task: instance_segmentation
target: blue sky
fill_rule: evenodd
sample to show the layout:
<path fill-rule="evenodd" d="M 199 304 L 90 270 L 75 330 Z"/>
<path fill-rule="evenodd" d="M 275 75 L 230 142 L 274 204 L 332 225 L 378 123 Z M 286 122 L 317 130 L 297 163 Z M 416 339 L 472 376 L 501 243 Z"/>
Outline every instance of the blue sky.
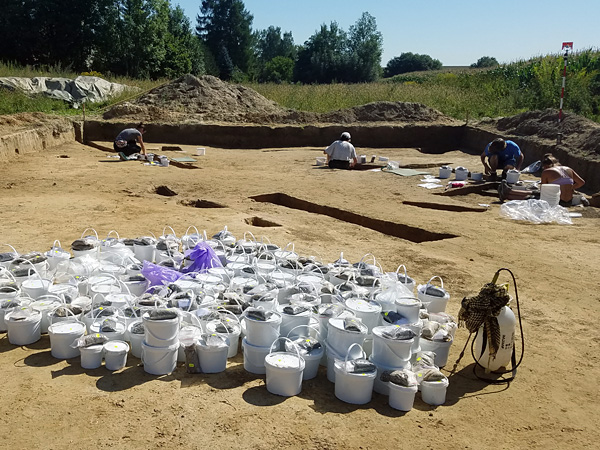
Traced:
<path fill-rule="evenodd" d="M 252 30 L 264 29 L 271 25 L 278 26 L 284 31 L 291 31 L 296 44 L 302 44 L 324 23 L 328 25 L 335 20 L 346 32 L 365 11 L 376 17 L 378 29 L 383 35 L 384 50 L 382 60 L 383 67 L 392 58 L 404 52 L 427 54 L 449 66 L 464 66 L 475 62 L 482 56 L 493 56 L 500 62 L 509 62 L 541 55 L 560 52 L 562 41 L 573 41 L 575 51 L 600 46 L 600 0 L 502 0 L 498 1 L 480 0 L 431 0 L 427 1 L 389 0 L 360 1 L 354 0 L 244 0 L 245 7 L 254 17 Z M 173 5 L 179 4 L 190 18 L 194 27 L 202 0 L 170 0 Z"/>

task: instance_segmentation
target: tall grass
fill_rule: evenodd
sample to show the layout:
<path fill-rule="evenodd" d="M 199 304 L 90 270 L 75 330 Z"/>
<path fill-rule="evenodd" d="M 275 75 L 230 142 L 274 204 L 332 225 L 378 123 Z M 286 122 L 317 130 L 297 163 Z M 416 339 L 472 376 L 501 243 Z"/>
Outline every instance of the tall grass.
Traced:
<path fill-rule="evenodd" d="M 491 69 L 449 68 L 440 71 L 405 74 L 373 83 L 312 85 L 244 83 L 259 93 L 285 107 L 304 111 L 325 112 L 381 101 L 418 102 L 438 110 L 447 115 L 459 119 L 504 116 L 513 115 L 524 111 L 559 107 L 563 65 L 562 54 L 542 56 L 527 61 L 521 60 Z M 587 117 L 600 122 L 600 50 L 590 49 L 570 55 L 568 69 L 564 109 Z M 41 96 L 30 98 L 21 94 L 0 90 L 0 114 L 28 111 L 38 111 L 65 114 L 82 114 L 60 101 L 50 100 Z M 116 78 L 109 75 L 104 79 L 139 88 L 137 93 L 127 92 L 118 97 L 99 104 L 86 104 L 86 110 L 90 115 L 99 114 L 112 105 L 138 95 L 164 83 L 169 80 L 139 80 L 120 77 Z M 78 76 L 67 68 L 57 67 L 42 68 L 22 67 L 0 62 L 0 76 L 59 76 L 73 78 Z"/>

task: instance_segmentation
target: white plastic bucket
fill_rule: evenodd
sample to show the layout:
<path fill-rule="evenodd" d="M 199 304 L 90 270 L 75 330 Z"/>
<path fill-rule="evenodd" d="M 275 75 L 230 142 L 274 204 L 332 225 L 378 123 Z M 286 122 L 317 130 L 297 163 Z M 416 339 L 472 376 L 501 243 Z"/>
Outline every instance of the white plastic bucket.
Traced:
<path fill-rule="evenodd" d="M 327 342 L 326 346 L 327 366 L 327 378 L 330 382 L 335 383 L 335 372 L 334 368 L 336 360 L 343 360 L 345 356 L 336 352 Z"/>
<path fill-rule="evenodd" d="M 400 411 L 410 411 L 414 404 L 415 395 L 418 390 L 418 385 L 408 386 L 404 386 L 398 385 L 394 383 L 388 382 L 389 390 L 389 403 L 390 407 Z"/>
<path fill-rule="evenodd" d="M 305 367 L 303 373 L 303 380 L 309 380 L 315 378 L 317 375 L 320 363 L 325 353 L 325 348 L 322 342 L 318 341 L 321 343 L 321 347 L 308 354 L 309 353 L 300 353 L 305 362 Z M 304 339 L 310 335 L 311 328 L 318 337 L 318 329 L 308 326 L 299 326 L 298 329 L 306 329 L 309 333 L 299 334 L 294 333 L 294 336 L 298 336 L 298 339 Z M 290 334 L 296 330 L 292 329 L 288 334 L 288 338 L 290 338 Z M 315 339 L 320 340 L 316 336 Z"/>
<path fill-rule="evenodd" d="M 263 321 L 255 320 L 245 316 L 246 332 L 246 339 L 249 344 L 256 347 L 268 347 L 280 336 L 280 328 L 282 320 L 282 315 L 274 311 L 267 321 Z"/>
<path fill-rule="evenodd" d="M 21 287 L 23 294 L 32 298 L 36 299 L 43 296 L 48 294 L 48 290 L 52 284 L 50 280 L 39 277 L 30 277 L 22 282 Z"/>
<path fill-rule="evenodd" d="M 449 384 L 448 379 L 446 378 L 439 381 L 422 381 L 420 385 L 421 397 L 424 402 L 430 405 L 441 405 L 445 403 L 446 397 L 447 388 Z"/>
<path fill-rule="evenodd" d="M 296 315 L 286 314 L 283 310 L 287 305 L 279 305 L 277 308 L 277 312 L 281 314 L 282 320 L 280 327 L 280 336 L 288 336 L 289 332 L 293 329 L 299 326 L 306 326 L 309 324 L 311 316 L 311 310 L 309 309 Z"/>
<path fill-rule="evenodd" d="M 70 347 L 74 342 L 85 334 L 86 328 L 85 324 L 77 320 L 69 320 L 51 324 L 48 328 L 48 332 L 50 340 L 51 350 L 51 354 L 54 358 L 61 359 L 68 359 L 76 357 L 80 355 L 79 348 Z"/>
<path fill-rule="evenodd" d="M 133 248 L 134 253 L 136 258 L 141 262 L 146 261 L 153 262 L 154 258 L 154 252 L 157 246 L 153 245 L 141 245 L 134 243 Z"/>
<path fill-rule="evenodd" d="M 328 327 L 327 342 L 334 352 L 340 355 L 344 355 L 352 344 L 358 344 L 362 346 L 367 336 L 367 329 L 365 325 L 363 332 L 350 331 L 344 329 L 344 319 L 340 318 L 331 318 L 328 322 Z"/>
<path fill-rule="evenodd" d="M 368 329 L 368 333 L 370 334 L 373 328 L 379 325 L 382 308 L 381 304 L 375 301 L 356 298 L 350 298 L 345 302 L 346 307 L 355 313 L 357 318 L 361 319 L 364 325 L 366 325 Z"/>
<path fill-rule="evenodd" d="M 420 350 L 420 346 L 422 327 L 423 329 L 423 323 L 422 319 L 418 319 L 417 321 L 409 324 L 404 325 L 411 329 L 415 334 L 414 341 L 411 350 L 414 353 Z"/>
<path fill-rule="evenodd" d="M 145 329 L 145 341 L 148 346 L 155 347 L 169 347 L 178 342 L 178 336 L 181 318 L 179 316 L 171 319 L 159 320 L 151 320 L 148 312 L 141 315 Z"/>
<path fill-rule="evenodd" d="M 126 366 L 127 356 L 130 348 L 127 342 L 115 340 L 116 341 L 110 341 L 105 343 L 103 347 L 104 354 L 105 364 L 106 369 L 113 371 L 119 370 Z"/>
<path fill-rule="evenodd" d="M 119 321 L 115 321 L 115 331 L 113 332 L 101 331 L 103 321 L 107 318 L 102 318 L 101 320 L 97 320 L 93 322 L 90 326 L 90 333 L 94 334 L 99 333 L 104 335 L 111 341 L 121 341 L 125 340 L 126 326 L 124 322 Z M 112 319 L 116 319 L 114 316 Z"/>
<path fill-rule="evenodd" d="M 234 331 L 230 333 L 221 333 L 229 338 L 229 347 L 227 357 L 231 358 L 238 354 L 239 346 L 239 340 L 241 333 L 241 325 L 233 319 L 226 317 L 222 319 L 228 323 L 226 324 L 233 327 Z M 214 321 L 206 323 L 206 331 L 210 333 L 216 333 L 216 328 L 220 322 Z"/>
<path fill-rule="evenodd" d="M 324 166 L 326 163 L 326 158 L 324 157 L 316 157 L 316 165 L 319 166 Z"/>
<path fill-rule="evenodd" d="M 468 172 L 469 172 L 467 168 L 459 166 L 455 168 L 455 180 L 458 181 L 463 181 L 467 179 L 468 177 Z"/>
<path fill-rule="evenodd" d="M 156 347 L 150 346 L 144 341 L 142 344 L 141 358 L 144 366 L 144 371 L 153 375 L 165 375 L 175 371 L 177 364 L 177 358 L 179 345 L 179 341 L 167 347 Z"/>
<path fill-rule="evenodd" d="M 438 178 L 443 179 L 445 179 L 450 178 L 450 177 L 452 173 L 452 168 L 448 167 L 440 167 L 439 169 L 439 173 Z"/>
<path fill-rule="evenodd" d="M 514 169 L 511 169 L 507 171 L 506 176 L 506 182 L 509 184 L 513 184 L 518 182 L 520 177 L 520 173 L 519 171 Z"/>
<path fill-rule="evenodd" d="M 483 179 L 483 173 L 479 172 L 472 172 L 471 175 L 471 179 L 474 181 L 482 181 Z"/>
<path fill-rule="evenodd" d="M 94 369 L 98 368 L 102 365 L 103 355 L 103 344 L 97 344 L 86 347 L 82 347 L 78 349 L 80 353 L 81 357 L 81 367 L 84 369 Z"/>
<path fill-rule="evenodd" d="M 142 322 L 140 318 L 139 320 L 135 320 L 128 325 L 127 335 L 130 345 L 131 354 L 135 357 L 141 359 L 142 347 L 142 343 L 145 337 L 145 334 L 139 334 L 131 333 L 131 328 L 136 324 Z"/>
<path fill-rule="evenodd" d="M 433 276 L 425 285 L 419 285 L 417 288 L 418 295 L 417 293 L 418 298 L 426 308 L 428 312 L 434 313 L 445 312 L 446 307 L 448 302 L 450 298 L 450 294 L 444 290 L 443 285 L 443 281 L 441 277 L 437 276 Z M 437 288 L 443 290 L 443 296 L 438 296 L 427 294 L 426 291 L 429 286 L 432 286 L 432 282 L 435 278 L 439 279 L 441 287 Z"/>
<path fill-rule="evenodd" d="M 38 311 L 42 314 L 41 329 L 41 333 L 43 334 L 48 332 L 48 328 L 50 325 L 50 320 L 49 313 L 58 307 L 62 304 L 57 297 L 57 300 L 49 299 L 39 300 L 32 302 L 29 306 Z"/>
<path fill-rule="evenodd" d="M 209 346 L 202 340 L 196 345 L 201 369 L 205 373 L 217 373 L 222 372 L 226 369 L 229 344 L 229 338 L 223 336 L 225 345 L 219 346 Z"/>
<path fill-rule="evenodd" d="M 377 366 L 377 375 L 375 379 L 373 388 L 375 392 L 384 395 L 389 395 L 389 387 L 388 382 L 384 382 L 381 380 L 381 376 L 384 371 L 392 371 L 406 369 L 410 369 L 411 365 L 410 361 L 403 361 L 402 365 L 389 366 L 378 362 L 373 360 L 373 355 L 368 359 Z"/>
<path fill-rule="evenodd" d="M 376 371 L 372 373 L 352 373 L 346 371 L 346 364 L 350 355 L 351 349 L 349 349 L 344 360 L 336 360 L 334 365 L 335 377 L 335 396 L 339 399 L 347 403 L 354 404 L 365 404 L 371 401 L 374 382 L 377 375 Z M 353 344 L 353 346 L 361 346 L 358 344 Z"/>
<path fill-rule="evenodd" d="M 540 187 L 540 200 L 544 200 L 548 203 L 550 207 L 558 206 L 560 199 L 560 185 L 554 184 L 542 184 Z"/>
<path fill-rule="evenodd" d="M 41 313 L 37 312 L 37 311 L 28 318 L 24 320 L 11 320 L 12 315 L 20 308 L 15 308 L 9 313 L 5 315 L 5 320 L 9 341 L 11 344 L 20 346 L 27 345 L 37 342 L 41 337 Z"/>
<path fill-rule="evenodd" d="M 411 297 L 401 297 L 396 299 L 396 311 L 404 317 L 408 319 L 410 323 L 418 322 L 419 318 L 419 311 L 421 307 L 421 302 L 417 298 Z"/>
<path fill-rule="evenodd" d="M 287 397 L 297 395 L 301 392 L 303 373 L 305 366 L 305 361 L 300 355 L 298 349 L 294 344 L 295 353 L 285 352 L 273 352 L 273 348 L 277 341 L 270 346 L 269 354 L 265 357 L 266 379 L 266 384 L 267 390 L 273 394 Z M 292 341 L 285 337 L 280 339 L 290 342 Z"/>
<path fill-rule="evenodd" d="M 401 327 L 396 325 L 375 327 L 373 333 L 373 345 L 372 358 L 374 362 L 393 367 L 403 366 L 411 357 L 411 350 L 414 342 L 414 338 L 403 340 L 390 339 L 383 336 L 382 333 L 386 328 Z"/>
<path fill-rule="evenodd" d="M 265 358 L 270 352 L 270 346 L 265 347 L 261 346 L 255 346 L 249 343 L 245 337 L 242 341 L 244 364 L 244 369 L 250 373 L 259 374 L 266 374 L 265 362 Z"/>
<path fill-rule="evenodd" d="M 422 338 L 420 341 L 421 350 L 426 351 L 430 351 L 435 353 L 435 357 L 434 362 L 436 366 L 440 367 L 444 367 L 447 363 L 449 355 L 450 348 L 453 342 L 452 340 L 448 341 L 434 341 Z"/>

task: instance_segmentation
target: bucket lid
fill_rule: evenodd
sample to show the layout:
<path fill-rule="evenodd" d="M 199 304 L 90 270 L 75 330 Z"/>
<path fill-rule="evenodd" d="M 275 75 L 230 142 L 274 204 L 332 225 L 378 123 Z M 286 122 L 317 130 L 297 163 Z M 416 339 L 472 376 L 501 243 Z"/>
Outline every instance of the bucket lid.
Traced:
<path fill-rule="evenodd" d="M 106 342 L 103 347 L 104 351 L 107 352 L 123 353 L 129 351 L 129 344 L 123 341 L 114 340 L 112 341 Z"/>
<path fill-rule="evenodd" d="M 303 358 L 293 353 L 283 352 L 274 352 L 268 354 L 265 358 L 265 365 L 268 364 L 273 367 L 281 369 L 302 370 L 305 366 L 305 362 Z"/>
<path fill-rule="evenodd" d="M 351 298 L 345 301 L 346 306 L 351 309 L 358 312 L 373 313 L 379 313 L 382 309 L 381 305 L 377 302 L 372 300 L 368 300 L 356 298 Z"/>
<path fill-rule="evenodd" d="M 401 297 L 396 299 L 395 303 L 398 305 L 405 306 L 416 306 L 420 305 L 421 302 L 416 298 L 412 297 Z"/>
<path fill-rule="evenodd" d="M 51 324 L 48 328 L 49 332 L 53 334 L 82 334 L 86 327 L 85 324 L 79 321 L 70 320 L 63 321 Z"/>

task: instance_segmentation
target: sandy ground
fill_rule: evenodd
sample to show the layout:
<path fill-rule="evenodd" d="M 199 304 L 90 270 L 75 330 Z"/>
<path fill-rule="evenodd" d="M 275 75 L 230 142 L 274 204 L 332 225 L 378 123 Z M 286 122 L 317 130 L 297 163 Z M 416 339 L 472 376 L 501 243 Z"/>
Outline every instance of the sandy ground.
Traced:
<path fill-rule="evenodd" d="M 322 367 L 317 378 L 304 383 L 301 395 L 287 399 L 268 394 L 264 377 L 245 372 L 241 353 L 229 362 L 224 374 L 190 376 L 181 366 L 171 376 L 157 377 L 146 374 L 136 358 L 130 357 L 126 368 L 113 374 L 105 369 L 82 371 L 78 358 L 62 362 L 51 357 L 48 336 L 31 346 L 15 347 L 0 335 L 1 399 L 3 407 L 0 436 L 3 448 L 61 449 L 73 445 L 82 448 L 326 448 L 596 448 L 600 434 L 596 425 L 599 382 L 598 281 L 595 263 L 600 255 L 598 210 L 590 208 L 570 226 L 522 224 L 500 218 L 497 199 L 478 194 L 447 198 L 417 186 L 420 178 L 368 171 L 336 171 L 314 166 L 320 148 L 241 150 L 207 149 L 207 155 L 198 159 L 196 170 L 144 166 L 138 162 L 121 162 L 96 149 L 73 143 L 38 154 L 18 156 L 0 168 L 1 242 L 10 243 L 20 251 L 47 250 L 57 238 L 66 247 L 88 227 L 94 227 L 102 237 L 115 228 L 125 238 L 160 232 L 169 224 L 180 236 L 191 224 L 212 234 L 226 226 L 240 239 L 247 230 L 282 246 L 293 241 L 298 253 L 317 255 L 330 262 L 342 253 L 353 262 L 371 252 L 389 272 L 404 262 L 411 276 L 423 284 L 433 275 L 440 275 L 452 296 L 447 311 L 456 315 L 464 295 L 476 292 L 502 267 L 510 268 L 517 277 L 525 339 L 525 356 L 515 381 L 508 386 L 487 385 L 473 377 L 471 356 L 466 355 L 451 378 L 445 406 L 430 407 L 417 398 L 410 413 L 395 412 L 378 393 L 368 405 L 354 406 L 338 401 Z M 251 200 L 251 196 L 278 192 L 325 205 L 434 232 L 454 234 L 456 238 L 416 243 L 324 216 Z M 359 149 L 360 153 L 384 155 L 407 164 L 450 163 L 476 169 L 480 158 L 457 152 L 428 156 L 411 149 Z M 485 212 L 449 211 L 405 205 L 405 200 L 476 208 L 479 203 L 491 204 Z M 454 363 L 469 334 L 459 328 L 449 359 Z M 180 202 L 198 199 L 218 202 L 226 208 L 204 209 L 186 206 Z M 281 227 L 255 227 L 245 221 L 257 217 L 278 223 Z M 158 185 L 167 185 L 179 194 L 172 198 L 155 194 Z"/>

